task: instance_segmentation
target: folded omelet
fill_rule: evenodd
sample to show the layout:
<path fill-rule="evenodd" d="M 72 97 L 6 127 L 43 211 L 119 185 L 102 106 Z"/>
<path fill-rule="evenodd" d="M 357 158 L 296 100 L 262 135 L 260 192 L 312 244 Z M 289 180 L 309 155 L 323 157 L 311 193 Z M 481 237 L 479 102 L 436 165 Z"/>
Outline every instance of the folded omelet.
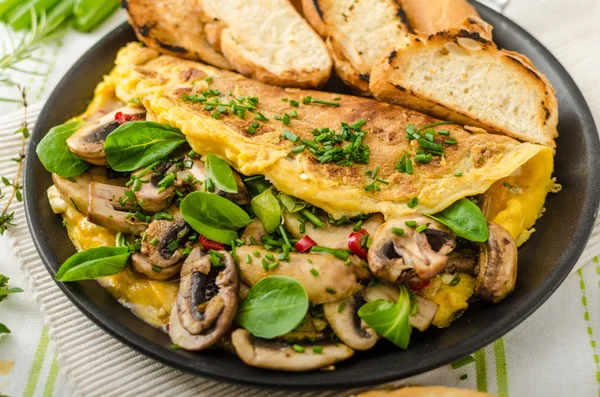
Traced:
<path fill-rule="evenodd" d="M 269 86 L 230 72 L 221 70 L 199 63 L 160 54 L 137 43 L 131 43 L 119 51 L 114 69 L 97 90 L 95 99 L 88 110 L 90 114 L 102 105 L 103 98 L 115 94 L 122 101 L 138 100 L 148 110 L 148 118 L 180 128 L 197 154 L 217 154 L 245 175 L 263 174 L 279 190 L 323 209 L 335 217 L 381 212 L 388 218 L 416 212 L 427 214 L 439 212 L 460 198 L 484 193 L 499 181 L 505 185 L 508 177 L 512 187 L 519 183 L 519 188 L 500 193 L 502 202 L 495 204 L 491 218 L 504 217 L 504 223 L 516 239 L 525 230 L 531 227 L 541 212 L 546 195 L 552 187 L 553 155 L 549 148 L 539 145 L 519 142 L 506 136 L 490 134 L 477 130 L 473 133 L 457 125 L 438 125 L 434 130 L 447 130 L 457 143 L 444 145 L 444 156 L 434 156 L 432 161 L 426 164 L 414 163 L 412 174 L 398 171 L 395 166 L 403 155 L 414 156 L 419 148 L 417 141 L 407 139 L 406 129 L 411 123 L 417 128 L 438 121 L 420 113 L 370 99 L 320 92 Z M 339 131 L 341 121 L 351 124 L 365 119 L 362 130 L 367 132 L 362 141 L 372 153 L 367 164 L 338 165 L 332 162 L 322 164 L 308 149 L 298 154 L 291 151 L 298 145 L 281 136 L 285 129 L 304 139 L 314 140 L 313 129 L 328 128 Z M 246 113 L 243 118 L 228 113 L 215 119 L 214 109 L 188 99 L 209 89 L 216 93 L 221 103 L 237 97 L 257 97 L 257 111 Z M 364 189 L 371 181 L 367 172 L 378 168 L 377 178 L 390 183 L 379 183 L 380 189 Z M 308 96 L 330 101 L 335 98 L 339 106 L 301 103 Z M 261 122 L 255 133 L 248 132 L 259 112 L 270 120 Z M 285 124 L 274 116 L 290 114 L 293 109 L 298 115 Z M 418 198 L 418 206 L 408 205 L 414 198 Z M 521 172 L 524 165 L 535 172 Z M 296 108 L 289 105 L 295 101 L 300 103 Z M 524 212 L 531 214 L 522 221 Z"/>

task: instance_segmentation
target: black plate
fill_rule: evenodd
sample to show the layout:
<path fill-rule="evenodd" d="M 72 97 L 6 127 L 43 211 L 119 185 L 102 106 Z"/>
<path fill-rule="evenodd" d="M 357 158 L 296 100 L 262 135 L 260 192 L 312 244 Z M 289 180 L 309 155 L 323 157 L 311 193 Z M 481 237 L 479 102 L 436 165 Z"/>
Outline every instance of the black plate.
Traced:
<path fill-rule="evenodd" d="M 536 40 L 514 23 L 488 8 L 477 6 L 484 19 L 495 26 L 495 37 L 499 46 L 526 54 L 550 80 L 557 91 L 560 111 L 558 149 L 556 159 L 556 176 L 563 185 L 563 192 L 548 197 L 545 214 L 536 224 L 537 231 L 519 252 L 520 268 L 515 292 L 502 303 L 495 305 L 475 304 L 449 328 L 424 333 L 414 332 L 410 348 L 404 352 L 382 341 L 374 350 L 357 354 L 351 360 L 336 365 L 337 370 L 332 372 L 289 373 L 264 371 L 246 366 L 236 357 L 225 352 L 209 351 L 198 354 L 169 348 L 171 343 L 167 335 L 141 321 L 123 307 L 95 282 L 58 284 L 71 301 L 93 321 L 116 338 L 137 350 L 167 364 L 199 375 L 252 385 L 304 389 L 355 387 L 395 380 L 436 368 L 475 351 L 499 338 L 532 314 L 556 289 L 567 276 L 581 254 L 592 228 L 600 197 L 600 144 L 591 113 L 575 83 L 555 58 Z M 45 192 L 52 183 L 50 175 L 36 158 L 35 151 L 37 144 L 50 128 L 84 111 L 96 85 L 111 68 L 118 48 L 135 38 L 129 27 L 124 24 L 104 38 L 76 63 L 52 94 L 43 110 L 35 127 L 28 152 L 25 176 L 25 203 L 29 227 L 43 262 L 52 276 L 63 261 L 75 252 L 59 216 L 52 214 Z"/>

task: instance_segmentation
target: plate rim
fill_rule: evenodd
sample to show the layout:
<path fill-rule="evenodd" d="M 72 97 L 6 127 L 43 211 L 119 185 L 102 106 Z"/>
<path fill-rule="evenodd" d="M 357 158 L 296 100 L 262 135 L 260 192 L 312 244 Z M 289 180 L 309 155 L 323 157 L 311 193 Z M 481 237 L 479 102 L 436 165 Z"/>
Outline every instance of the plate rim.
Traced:
<path fill-rule="evenodd" d="M 67 284 L 56 282 L 60 289 L 75 306 L 90 320 L 114 338 L 135 350 L 162 363 L 195 375 L 220 380 L 239 385 L 267 388 L 302 390 L 314 390 L 350 388 L 378 384 L 401 379 L 428 371 L 450 363 L 465 354 L 470 354 L 489 344 L 509 332 L 526 319 L 548 299 L 564 281 L 581 255 L 593 229 L 600 202 L 600 174 L 590 178 L 597 183 L 591 186 L 584 202 L 582 211 L 583 225 L 576 232 L 580 235 L 578 240 L 573 242 L 574 248 L 568 258 L 553 269 L 535 290 L 535 301 L 524 310 L 507 314 L 503 319 L 501 332 L 491 332 L 475 340 L 466 339 L 439 353 L 434 361 L 403 372 L 401 376 L 395 375 L 381 376 L 365 381 L 355 381 L 351 380 L 306 385 L 306 381 L 294 378 L 292 381 L 266 376 L 264 380 L 247 377 L 241 379 L 235 375 L 190 367 L 181 363 L 176 353 L 162 348 L 153 350 L 154 343 L 122 326 L 118 330 L 110 327 L 111 320 L 89 300 L 83 300 L 72 291 Z M 529 45 L 539 51 L 552 68 L 570 85 L 584 107 L 579 109 L 578 117 L 595 135 L 587 161 L 591 162 L 592 168 L 600 169 L 600 141 L 597 128 L 590 109 L 582 93 L 568 72 L 549 50 L 530 34 L 510 19 L 483 5 L 477 3 L 477 8 L 482 9 L 487 13 L 493 13 L 509 25 L 509 29 L 515 30 L 529 41 Z M 35 228 L 36 219 L 32 217 L 35 205 L 32 188 L 28 182 L 33 176 L 33 160 L 36 159 L 35 146 L 31 142 L 28 147 L 24 175 L 24 197 L 25 211 L 28 227 L 38 253 L 49 274 L 53 277 L 55 272 L 45 251 L 45 243 Z M 60 81 L 47 100 L 40 113 L 32 134 L 33 138 L 44 135 L 38 128 L 39 123 L 51 110 L 53 102 L 58 99 L 68 84 L 70 72 L 84 64 L 89 55 L 102 46 L 104 42 L 119 36 L 130 26 L 126 22 L 117 27 L 102 38 L 80 57 Z M 464 353 L 457 355 L 456 350 Z"/>

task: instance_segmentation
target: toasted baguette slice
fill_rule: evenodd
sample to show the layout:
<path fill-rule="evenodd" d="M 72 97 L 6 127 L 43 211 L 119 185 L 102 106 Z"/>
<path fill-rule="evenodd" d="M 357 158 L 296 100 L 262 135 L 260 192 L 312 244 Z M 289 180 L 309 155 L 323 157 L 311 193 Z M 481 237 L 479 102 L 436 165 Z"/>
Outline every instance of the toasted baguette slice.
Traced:
<path fill-rule="evenodd" d="M 491 395 L 472 390 L 446 387 L 436 386 L 425 386 L 421 387 L 417 386 L 408 386 L 392 391 L 382 390 L 366 392 L 355 397 L 494 397 Z"/>
<path fill-rule="evenodd" d="M 332 62 L 324 42 L 319 36 L 299 14 L 291 3 L 287 0 L 199 0 L 203 12 L 213 21 L 210 25 L 211 33 L 208 38 L 216 49 L 220 50 L 237 71 L 245 75 L 269 84 L 294 87 L 318 87 L 325 83 L 331 75 Z"/>
<path fill-rule="evenodd" d="M 451 120 L 459 123 L 483 128 L 490 132 L 504 134 L 523 141 L 541 144 L 554 148 L 555 144 L 553 139 L 557 137 L 558 108 L 554 89 L 546 78 L 522 55 L 500 50 L 491 42 L 483 38 L 480 33 L 462 29 L 451 29 L 431 36 L 426 40 L 415 37 L 410 41 L 389 49 L 378 60 L 372 71 L 370 88 L 377 99 L 397 104 L 443 119 Z"/>
<path fill-rule="evenodd" d="M 326 41 L 330 53 L 334 60 L 335 71 L 355 92 L 365 95 L 370 95 L 368 86 L 372 66 L 383 50 L 391 44 L 398 44 L 407 38 L 407 29 L 400 16 L 400 6 L 396 0 L 379 0 L 367 1 L 345 0 L 303 0 L 303 6 L 305 17 Z"/>
<path fill-rule="evenodd" d="M 198 60 L 223 69 L 231 69 L 231 66 L 224 56 L 210 45 L 204 30 L 204 25 L 200 21 L 203 17 L 201 10 L 194 1 L 179 1 L 176 7 L 170 0 L 122 0 L 122 5 L 127 11 L 129 15 L 129 23 L 133 28 L 139 40 L 147 46 L 158 50 L 162 53 L 194 60 Z"/>
<path fill-rule="evenodd" d="M 460 27 L 465 19 L 472 16 L 479 17 L 477 11 L 465 0 L 400 0 L 408 21 L 412 29 L 417 32 L 426 35 L 434 34 L 438 32 L 452 28 Z"/>

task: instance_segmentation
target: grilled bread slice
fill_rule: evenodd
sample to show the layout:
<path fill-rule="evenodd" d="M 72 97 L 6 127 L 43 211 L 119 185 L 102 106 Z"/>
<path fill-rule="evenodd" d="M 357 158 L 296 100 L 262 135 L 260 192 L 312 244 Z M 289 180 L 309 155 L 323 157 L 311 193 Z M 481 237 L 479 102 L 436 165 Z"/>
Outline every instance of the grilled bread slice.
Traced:
<path fill-rule="evenodd" d="M 477 11 L 465 0 L 400 0 L 408 21 L 412 29 L 421 34 L 428 35 L 452 28 L 460 27 L 465 19 L 472 16 L 479 17 Z"/>
<path fill-rule="evenodd" d="M 289 0 L 199 0 L 202 10 L 211 22 L 207 26 L 209 40 L 214 47 L 222 52 L 234 69 L 245 75 L 269 84 L 294 87 L 318 87 L 325 83 L 331 75 L 332 62 L 324 42 L 319 36 L 299 14 Z"/>
<path fill-rule="evenodd" d="M 370 95 L 368 86 L 372 66 L 378 57 L 387 46 L 401 43 L 407 37 L 407 28 L 401 18 L 401 9 L 399 3 L 395 0 L 375 0 L 371 1 L 357 0 L 303 0 L 303 6 L 305 17 L 326 41 L 327 46 L 334 61 L 335 72 L 356 92 L 365 95 Z"/>
<path fill-rule="evenodd" d="M 370 88 L 376 98 L 423 112 L 438 118 L 450 120 L 463 124 L 484 128 L 489 132 L 504 134 L 520 140 L 555 147 L 554 140 L 557 136 L 558 108 L 554 89 L 546 78 L 522 55 L 498 49 L 495 44 L 484 38 L 477 30 L 484 23 L 476 18 L 469 18 L 475 29 L 452 29 L 440 32 L 425 39 L 414 37 L 410 40 L 387 50 L 377 61 L 372 71 Z"/>
<path fill-rule="evenodd" d="M 122 0 L 122 7 L 126 9 L 129 15 L 129 23 L 133 28 L 139 40 L 147 46 L 158 50 L 162 53 L 204 62 L 223 69 L 231 69 L 231 66 L 222 54 L 214 49 L 209 42 L 204 28 L 204 24 L 200 22 L 204 17 L 201 10 L 195 1 L 179 1 L 175 7 L 171 0 Z"/>

